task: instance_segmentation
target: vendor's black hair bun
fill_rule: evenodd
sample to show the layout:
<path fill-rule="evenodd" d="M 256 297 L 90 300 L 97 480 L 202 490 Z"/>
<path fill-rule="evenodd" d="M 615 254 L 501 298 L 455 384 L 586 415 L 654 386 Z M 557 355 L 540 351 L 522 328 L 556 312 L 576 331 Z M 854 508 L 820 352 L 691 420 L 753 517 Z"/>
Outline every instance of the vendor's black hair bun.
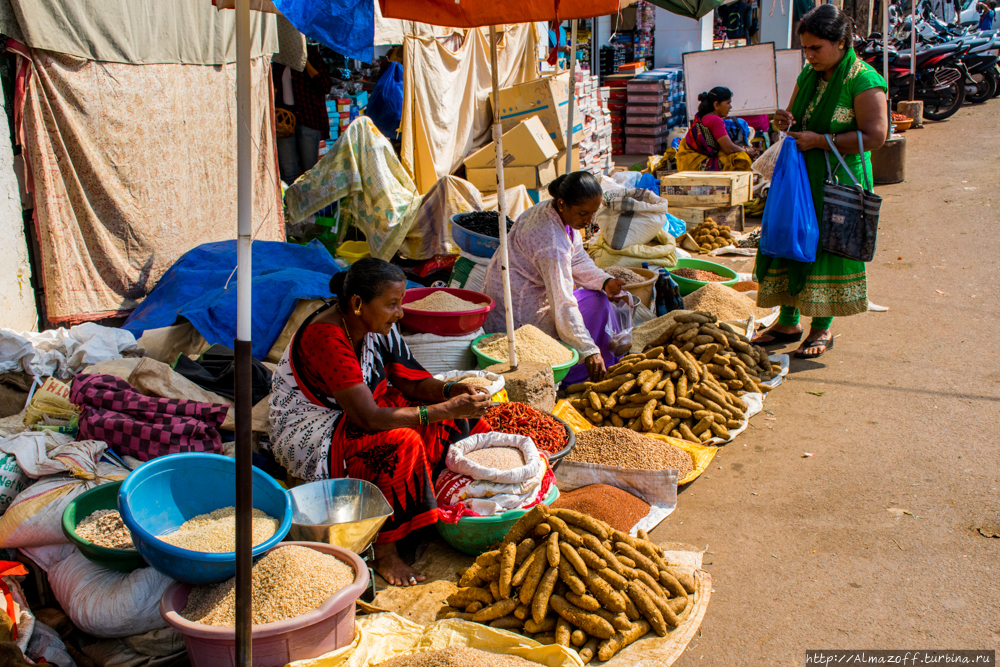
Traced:
<path fill-rule="evenodd" d="M 333 275 L 330 280 L 330 290 L 340 300 L 346 302 L 356 295 L 360 296 L 364 303 L 368 303 L 381 294 L 388 283 L 406 282 L 405 274 L 400 268 L 384 260 L 370 257 L 358 260 L 346 270 Z"/>
<path fill-rule="evenodd" d="M 553 199 L 562 199 L 568 206 L 575 206 L 603 195 L 600 183 L 594 175 L 585 171 L 577 171 L 559 176 L 548 185 L 548 192 Z"/>

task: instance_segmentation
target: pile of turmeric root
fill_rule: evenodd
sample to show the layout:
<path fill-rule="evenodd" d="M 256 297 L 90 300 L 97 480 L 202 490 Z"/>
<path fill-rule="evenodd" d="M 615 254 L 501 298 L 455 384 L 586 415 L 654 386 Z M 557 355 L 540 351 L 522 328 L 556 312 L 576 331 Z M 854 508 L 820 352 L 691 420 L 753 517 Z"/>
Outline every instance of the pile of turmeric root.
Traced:
<path fill-rule="evenodd" d="M 576 511 L 536 505 L 510 529 L 498 549 L 482 554 L 460 577 L 459 590 L 450 596 L 440 618 L 460 618 L 524 634 L 544 644 L 558 644 L 576 649 L 585 664 L 596 658 L 605 661 L 652 630 L 661 637 L 677 625 L 695 590 L 693 576 L 665 562 L 663 552 L 641 532 L 634 538 L 595 518 Z"/>

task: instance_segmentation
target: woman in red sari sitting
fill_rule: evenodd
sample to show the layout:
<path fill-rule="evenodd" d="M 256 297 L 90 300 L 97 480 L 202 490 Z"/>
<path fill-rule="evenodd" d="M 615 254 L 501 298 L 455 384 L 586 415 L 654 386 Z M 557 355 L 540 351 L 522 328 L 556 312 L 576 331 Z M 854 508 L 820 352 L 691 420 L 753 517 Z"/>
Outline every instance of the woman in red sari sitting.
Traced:
<path fill-rule="evenodd" d="M 375 570 L 391 585 L 412 585 L 425 579 L 400 559 L 394 542 L 415 530 L 438 521 L 433 481 L 441 470 L 449 445 L 472 434 L 491 430 L 486 420 L 479 420 L 490 406 L 491 398 L 484 388 L 435 380 L 413 357 L 395 325 L 403 316 L 401 305 L 406 287 L 403 271 L 383 260 L 368 258 L 357 261 L 349 270 L 332 276 L 331 290 L 338 298 L 315 312 L 297 330 L 274 375 L 270 405 L 272 452 L 292 475 L 306 479 L 347 477 L 368 480 L 378 486 L 395 511 L 375 540 Z"/>

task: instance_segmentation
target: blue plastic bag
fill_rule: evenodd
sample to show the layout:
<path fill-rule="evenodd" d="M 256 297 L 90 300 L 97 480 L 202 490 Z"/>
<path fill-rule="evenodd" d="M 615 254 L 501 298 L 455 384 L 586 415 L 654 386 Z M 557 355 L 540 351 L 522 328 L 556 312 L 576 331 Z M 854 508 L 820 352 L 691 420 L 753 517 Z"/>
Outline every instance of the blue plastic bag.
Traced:
<path fill-rule="evenodd" d="M 686 222 L 675 216 L 669 213 L 665 213 L 666 221 L 663 227 L 675 239 L 683 235 L 686 231 Z"/>
<path fill-rule="evenodd" d="M 391 140 L 398 138 L 403 102 L 403 68 L 398 62 L 392 62 L 379 79 L 373 91 L 368 104 L 367 114 L 382 134 L 387 138 Z"/>
<path fill-rule="evenodd" d="M 767 256 L 783 258 L 805 263 L 815 262 L 819 236 L 818 224 L 804 158 L 791 137 L 786 137 L 779 153 L 764 210 L 760 243 L 760 251 Z"/>

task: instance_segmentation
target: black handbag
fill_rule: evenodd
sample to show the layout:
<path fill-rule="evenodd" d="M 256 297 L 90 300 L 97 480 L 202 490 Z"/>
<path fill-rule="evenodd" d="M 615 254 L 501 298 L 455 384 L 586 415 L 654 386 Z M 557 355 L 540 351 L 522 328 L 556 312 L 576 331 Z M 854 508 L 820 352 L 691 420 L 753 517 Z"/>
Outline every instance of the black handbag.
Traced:
<path fill-rule="evenodd" d="M 867 179 L 867 172 L 863 169 L 864 187 L 856 180 L 834 144 L 830 135 L 825 135 L 831 150 L 826 154 L 827 168 L 827 178 L 824 185 L 824 198 L 820 228 L 820 247 L 825 252 L 857 261 L 870 262 L 874 256 L 882 198 L 871 191 L 871 186 Z M 853 182 L 853 186 L 842 185 L 836 180 L 835 170 L 831 164 L 830 153 L 834 154 Z M 859 147 L 863 147 L 861 131 L 858 131 Z"/>

